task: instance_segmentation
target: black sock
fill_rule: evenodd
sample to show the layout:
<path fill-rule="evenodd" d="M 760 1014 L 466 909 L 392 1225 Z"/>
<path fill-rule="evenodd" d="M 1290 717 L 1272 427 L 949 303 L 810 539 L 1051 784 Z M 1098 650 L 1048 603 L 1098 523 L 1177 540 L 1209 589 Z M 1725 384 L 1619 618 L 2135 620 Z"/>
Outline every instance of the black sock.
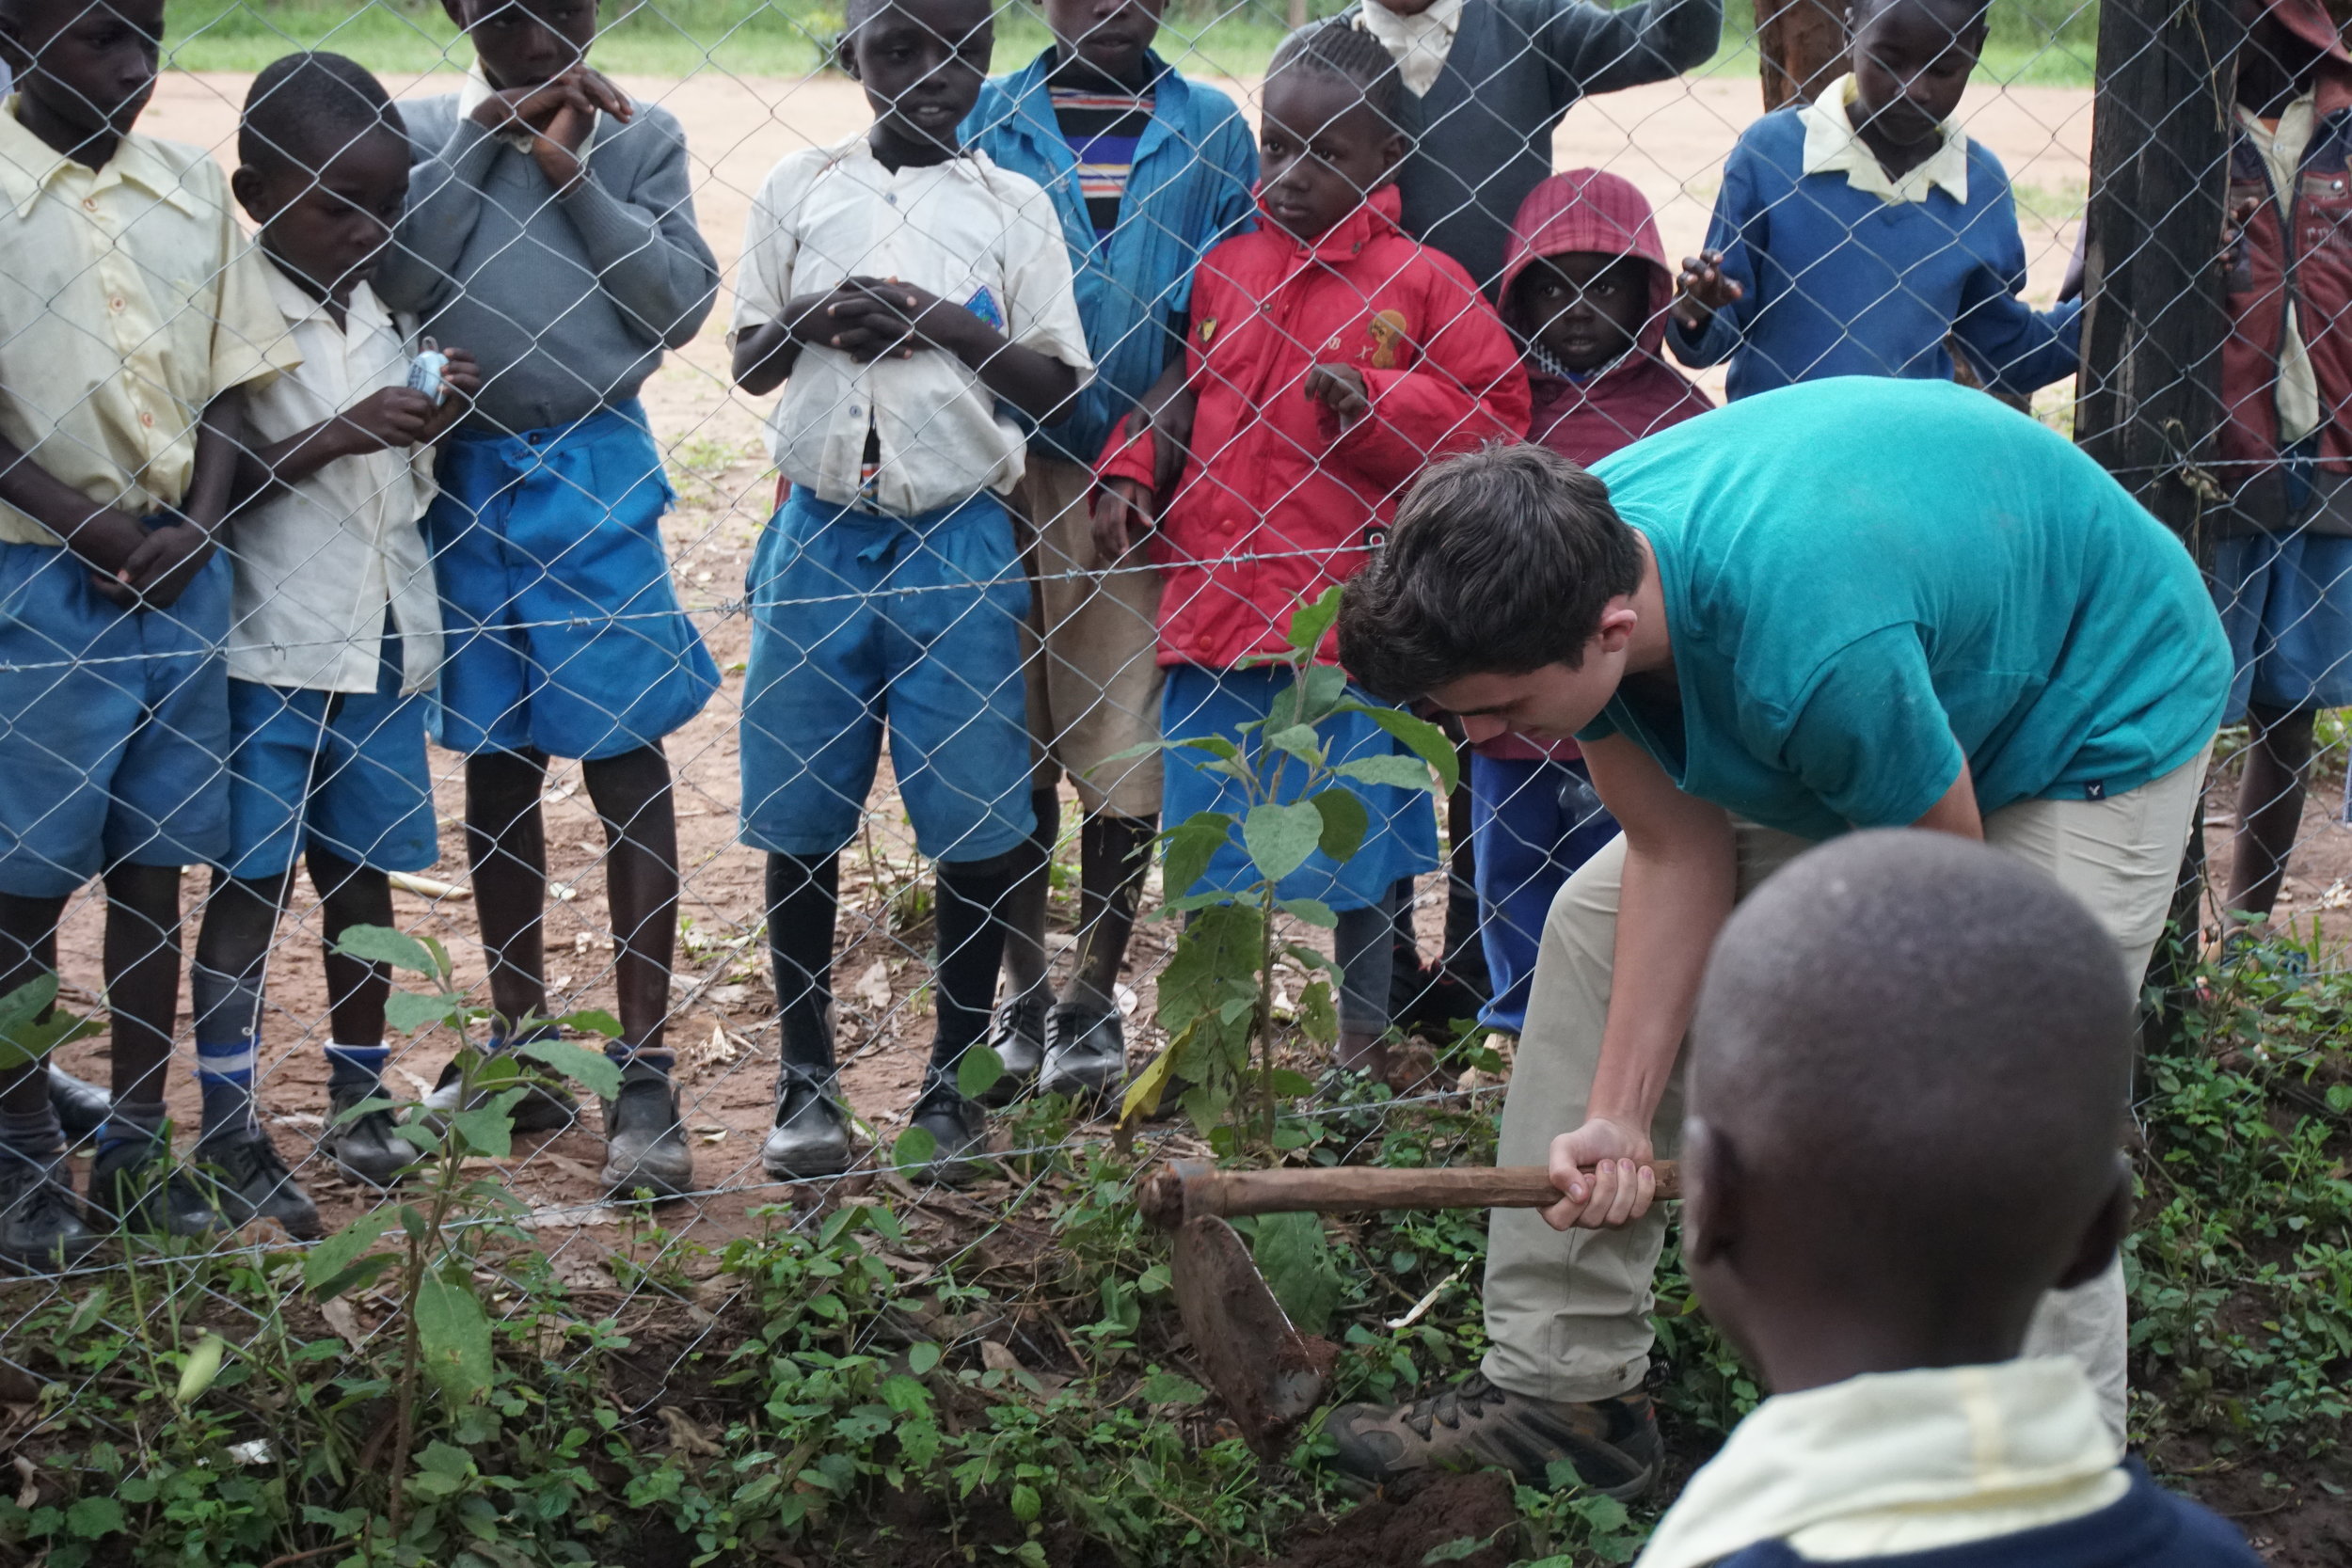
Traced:
<path fill-rule="evenodd" d="M 0 1111 L 0 1148 L 38 1164 L 53 1164 L 63 1159 L 69 1149 L 54 1104 L 44 1101 L 38 1110 L 24 1113 Z"/>
<path fill-rule="evenodd" d="M 937 869 L 936 926 L 938 940 L 934 987 L 937 1026 L 931 1059 L 933 1072 L 951 1075 L 964 1050 L 982 1037 L 989 1020 L 1003 945 L 1003 918 L 1014 883 L 1029 863 L 1030 847 L 1025 844 L 1001 855 L 978 862 L 939 863 Z"/>
<path fill-rule="evenodd" d="M 780 1012 L 782 1058 L 786 1065 L 818 1076 L 830 1075 L 834 1066 L 833 1034 L 830 1022 L 832 957 L 837 914 L 839 854 L 814 859 L 771 853 L 767 856 L 766 891 L 769 945 Z"/>

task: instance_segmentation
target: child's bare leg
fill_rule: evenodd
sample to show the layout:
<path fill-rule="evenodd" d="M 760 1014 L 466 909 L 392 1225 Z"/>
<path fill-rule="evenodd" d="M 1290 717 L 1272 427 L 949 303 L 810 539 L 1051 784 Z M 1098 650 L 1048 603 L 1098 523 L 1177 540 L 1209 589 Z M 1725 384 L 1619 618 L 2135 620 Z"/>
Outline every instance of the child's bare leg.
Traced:
<path fill-rule="evenodd" d="M 2238 800 L 2239 826 L 2235 836 L 2227 910 L 2252 913 L 2266 923 L 2274 907 L 2299 830 L 2305 793 L 2305 770 L 2312 755 L 2315 713 L 2308 708 L 2289 711 L 2249 704 L 2249 737 Z"/>
<path fill-rule="evenodd" d="M 155 1165 L 164 1154 L 164 1092 L 181 982 L 181 869 L 123 863 L 109 870 L 103 879 L 108 901 L 103 945 L 103 969 L 109 1009 L 115 1108 L 98 1138 L 98 1159 L 92 1172 L 92 1201 L 101 1211 L 138 1229 L 199 1236 L 214 1228 L 218 1220 L 201 1191 L 180 1170 L 165 1178 Z"/>
<path fill-rule="evenodd" d="M 257 1131 L 253 1101 L 253 1055 L 258 1047 L 264 975 L 277 925 L 287 901 L 293 872 L 247 879 L 215 872 L 199 927 L 190 981 L 205 1137 L 247 1135 Z"/>
<path fill-rule="evenodd" d="M 662 1047 L 669 1006 L 679 883 L 671 771 L 659 744 L 583 764 L 584 782 L 603 825 L 607 842 L 606 877 L 617 954 L 617 990 L 624 1041 L 634 1062 L 667 1073 L 671 1058 Z"/>
<path fill-rule="evenodd" d="M 1087 816 L 1081 825 L 1081 876 L 1078 945 L 1071 984 L 1053 1014 L 1052 1044 L 1041 1084 L 1046 1092 L 1084 1096 L 1106 1093 L 1116 1088 L 1125 1076 L 1125 1039 L 1116 996 L 1117 978 L 1126 952 L 1156 830 L 1154 819 L 1097 813 Z"/>
<path fill-rule="evenodd" d="M 507 1029 L 523 1018 L 546 1015 L 543 924 L 546 891 L 546 849 L 541 798 L 545 785 L 545 753 L 492 752 L 470 756 L 467 763 L 466 832 L 479 921 L 486 952 L 493 1008 Z"/>
<path fill-rule="evenodd" d="M 313 847 L 306 857 L 310 877 L 323 900 L 324 964 L 328 990 L 331 1026 L 334 1042 L 344 1047 L 380 1046 L 385 1035 L 385 1005 L 390 990 L 390 975 L 385 965 L 367 962 L 339 953 L 334 946 L 343 932 L 354 926 L 391 926 L 393 917 L 389 876 Z"/>

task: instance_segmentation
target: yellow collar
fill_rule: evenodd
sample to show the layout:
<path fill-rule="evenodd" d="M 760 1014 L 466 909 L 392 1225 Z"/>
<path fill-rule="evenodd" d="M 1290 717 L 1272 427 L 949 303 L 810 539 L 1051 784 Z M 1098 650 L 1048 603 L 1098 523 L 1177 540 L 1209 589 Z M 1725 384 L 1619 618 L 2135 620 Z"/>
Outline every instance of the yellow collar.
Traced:
<path fill-rule="evenodd" d="M 55 150 L 25 128 L 17 118 L 18 96 L 10 94 L 0 106 L 0 195 L 17 218 L 26 216 L 40 195 L 60 178 L 87 178 L 91 198 L 118 183 L 129 183 L 193 216 L 201 214 L 201 203 L 185 188 L 181 170 L 158 153 L 152 139 L 135 133 L 123 135 L 107 165 L 93 170 Z"/>
<path fill-rule="evenodd" d="M 1968 200 L 1968 138 L 1959 125 L 1947 120 L 1941 128 L 1941 144 L 1929 158 L 1899 178 L 1890 178 L 1873 151 L 1858 137 L 1850 113 L 1857 89 L 1853 75 L 1842 76 L 1799 112 L 1805 133 L 1802 160 L 1802 173 L 1843 172 L 1851 187 L 1895 203 L 1924 201 L 1932 189 L 1940 187 L 1963 205 Z"/>
<path fill-rule="evenodd" d="M 1738 1426 L 1716 1457 L 1696 1473 L 1652 1536 L 1634 1568 L 1699 1568 L 1763 1541 L 1784 1541 L 1806 1559 L 1836 1560 L 1928 1550 L 2035 1528 L 2092 1513 L 2120 1499 L 2131 1484 L 2089 1381 L 2071 1359 L 2042 1358 L 1989 1365 L 1864 1375 L 1833 1386 L 1770 1399 Z"/>

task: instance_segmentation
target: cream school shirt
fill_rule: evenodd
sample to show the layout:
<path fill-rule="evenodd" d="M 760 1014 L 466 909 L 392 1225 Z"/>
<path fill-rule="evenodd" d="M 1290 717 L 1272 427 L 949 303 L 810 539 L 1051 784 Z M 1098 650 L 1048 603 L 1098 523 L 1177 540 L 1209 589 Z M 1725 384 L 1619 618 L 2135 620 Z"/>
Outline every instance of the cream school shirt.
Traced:
<path fill-rule="evenodd" d="M 787 301 L 860 276 L 905 281 L 975 311 L 1010 340 L 1075 369 L 1082 386 L 1093 371 L 1073 293 L 1071 265 L 1058 216 L 1039 184 L 970 152 L 938 165 L 890 170 L 875 159 L 863 135 L 835 146 L 791 152 L 777 165 L 752 203 L 729 339 L 781 318 Z M 1026 442 L 1013 416 L 960 359 L 935 348 L 861 365 L 836 350 L 804 347 L 768 422 L 775 464 L 793 483 L 837 506 L 858 503 L 867 432 L 877 435 L 881 461 L 863 499 L 875 510 L 902 517 L 959 502 L 985 490 L 1009 493 L 1023 475 Z"/>
<path fill-rule="evenodd" d="M 225 539 L 234 562 L 233 615 L 226 651 L 232 677 L 275 686 L 352 693 L 375 691 L 388 610 L 400 641 L 405 694 L 430 686 L 441 658 L 440 611 L 426 546 L 417 522 L 434 495 L 431 446 L 342 457 L 232 517 Z M 355 285 L 342 328 L 324 306 L 275 266 L 264 262 L 268 290 L 281 322 L 280 338 L 300 358 L 300 368 L 247 396 L 248 426 L 254 447 L 286 439 L 388 388 L 405 386 L 413 333 L 385 309 L 365 282 Z"/>
<path fill-rule="evenodd" d="M 50 475 L 98 501 L 137 515 L 180 501 L 191 478 L 200 416 L 212 399 L 235 387 L 259 385 L 299 360 L 271 300 L 259 253 L 236 222 L 225 176 L 204 150 L 133 134 L 123 137 L 110 162 L 95 171 L 56 152 L 21 125 L 13 97 L 0 110 L 0 206 L 11 221 L 0 222 L 0 431 Z M 0 543 L 56 546 L 61 541 L 30 517 L 0 505 Z"/>

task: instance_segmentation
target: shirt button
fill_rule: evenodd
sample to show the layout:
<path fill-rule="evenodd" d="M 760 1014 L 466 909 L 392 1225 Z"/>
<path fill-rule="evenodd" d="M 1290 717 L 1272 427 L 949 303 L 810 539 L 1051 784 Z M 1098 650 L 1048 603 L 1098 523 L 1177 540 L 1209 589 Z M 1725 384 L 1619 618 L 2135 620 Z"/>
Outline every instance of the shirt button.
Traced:
<path fill-rule="evenodd" d="M 99 204 L 94 198 L 84 198 L 82 204 L 86 211 L 94 213 L 98 211 Z"/>
<path fill-rule="evenodd" d="M 127 308 L 126 301 L 120 296 L 115 296 L 108 301 L 110 309 L 119 312 Z"/>
<path fill-rule="evenodd" d="M 139 417 L 140 423 L 146 427 L 151 427 L 155 421 L 151 413 L 142 412 Z"/>

